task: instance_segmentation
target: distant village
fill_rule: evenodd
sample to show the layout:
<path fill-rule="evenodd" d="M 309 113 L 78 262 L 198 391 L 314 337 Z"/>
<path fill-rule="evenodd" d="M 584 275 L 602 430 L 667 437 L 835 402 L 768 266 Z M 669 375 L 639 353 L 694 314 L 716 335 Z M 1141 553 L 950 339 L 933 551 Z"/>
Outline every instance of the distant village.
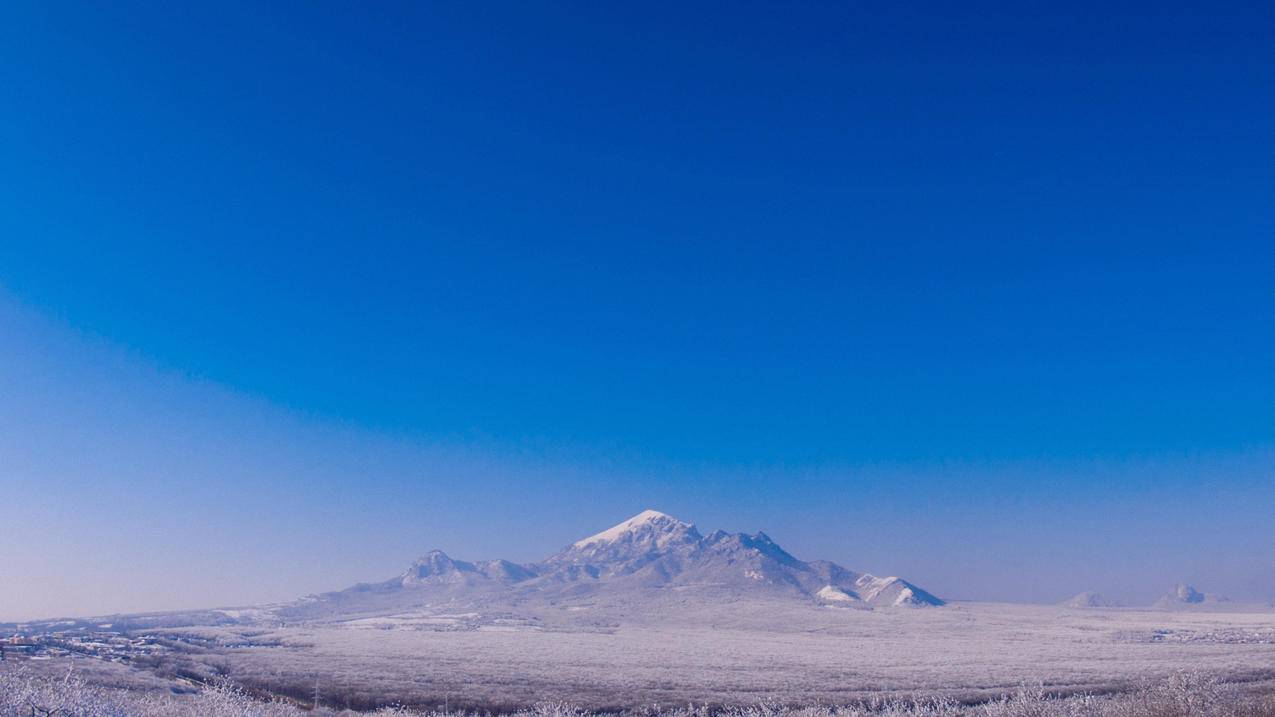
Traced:
<path fill-rule="evenodd" d="M 128 662 L 140 656 L 151 655 L 166 651 L 169 640 L 149 635 L 133 636 L 116 632 L 85 632 L 78 631 L 65 633 L 54 632 L 35 635 L 13 634 L 0 638 L 0 661 L 29 660 L 45 660 L 63 657 L 83 656 L 116 662 Z"/>

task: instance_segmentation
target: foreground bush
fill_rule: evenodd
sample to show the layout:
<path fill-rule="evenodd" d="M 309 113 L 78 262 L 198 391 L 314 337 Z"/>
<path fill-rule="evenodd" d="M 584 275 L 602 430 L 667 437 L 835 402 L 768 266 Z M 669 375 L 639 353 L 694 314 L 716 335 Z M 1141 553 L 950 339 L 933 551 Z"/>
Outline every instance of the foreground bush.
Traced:
<path fill-rule="evenodd" d="M 886 700 L 848 707 L 802 707 L 762 706 L 716 710 L 693 707 L 635 713 L 627 717 L 1116 717 L 1275 717 L 1275 696 L 1248 693 L 1235 685 L 1195 673 L 1179 673 L 1160 683 L 1121 695 L 1052 697 L 1043 690 L 1026 688 L 984 704 L 971 706 L 940 700 L 899 702 Z M 0 667 L 0 717 L 285 717 L 351 715 L 356 713 L 324 709 L 307 709 L 280 700 L 266 701 L 255 699 L 230 683 L 206 686 L 197 694 L 183 695 L 104 688 L 88 684 L 72 672 L 58 679 L 35 676 L 21 668 Z M 510 717 L 597 717 L 564 703 L 541 705 L 516 713 Z M 370 714 L 386 717 L 465 717 L 441 712 L 416 712 L 401 708 L 384 708 Z"/>

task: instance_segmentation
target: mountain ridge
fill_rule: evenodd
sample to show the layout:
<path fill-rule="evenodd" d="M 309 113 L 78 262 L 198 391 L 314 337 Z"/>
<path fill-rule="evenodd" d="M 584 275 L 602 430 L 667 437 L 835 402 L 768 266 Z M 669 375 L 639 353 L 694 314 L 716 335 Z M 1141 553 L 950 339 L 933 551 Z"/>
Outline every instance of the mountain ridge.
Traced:
<path fill-rule="evenodd" d="M 312 596 L 305 601 L 311 610 L 325 603 L 335 607 L 353 597 L 368 597 L 380 603 L 447 600 L 456 603 L 467 601 L 522 603 L 539 600 L 554 602 L 587 599 L 640 599 L 654 591 L 684 591 L 731 600 L 752 597 L 796 599 L 832 607 L 911 607 L 944 605 L 944 600 L 897 576 L 881 577 L 851 570 L 827 560 L 803 561 L 787 552 L 765 533 L 730 533 L 720 529 L 703 536 L 695 525 L 650 508 L 607 529 L 570 544 L 540 561 L 521 564 L 499 559 L 471 562 L 452 558 L 440 550 L 431 550 L 415 560 L 403 574 L 380 583 L 360 584 L 342 591 Z"/>

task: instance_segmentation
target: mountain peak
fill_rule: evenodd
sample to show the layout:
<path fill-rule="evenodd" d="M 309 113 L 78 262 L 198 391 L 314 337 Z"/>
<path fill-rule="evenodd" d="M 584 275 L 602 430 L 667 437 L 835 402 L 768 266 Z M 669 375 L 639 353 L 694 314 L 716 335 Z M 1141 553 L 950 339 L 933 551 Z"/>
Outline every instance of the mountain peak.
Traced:
<path fill-rule="evenodd" d="M 437 549 L 433 549 L 417 558 L 413 563 L 413 567 L 420 566 L 433 566 L 448 565 L 454 562 L 444 551 Z"/>
<path fill-rule="evenodd" d="M 674 517 L 654 509 L 646 509 L 631 518 L 627 522 L 633 522 L 637 523 L 648 522 L 659 519 L 678 520 Z"/>
<path fill-rule="evenodd" d="M 648 525 L 658 528 L 690 528 L 689 524 L 684 523 L 669 515 L 652 509 L 647 509 L 628 519 L 606 530 L 574 543 L 572 547 L 581 548 L 594 544 L 612 542 L 636 530 Z"/>
<path fill-rule="evenodd" d="M 1088 608 L 1115 607 L 1115 605 L 1100 594 L 1093 591 L 1084 591 L 1058 604 L 1065 607 L 1076 608 Z"/>
<path fill-rule="evenodd" d="M 403 584 L 411 584 L 446 576 L 454 576 L 462 573 L 473 572 L 475 568 L 471 563 L 455 560 L 442 551 L 435 549 L 416 559 L 400 579 Z"/>
<path fill-rule="evenodd" d="M 1196 606 L 1208 603 L 1230 602 L 1226 597 L 1210 593 L 1202 593 L 1189 584 L 1179 583 L 1155 604 L 1160 607 L 1171 607 Z"/>
<path fill-rule="evenodd" d="M 1183 583 L 1178 583 L 1166 596 L 1169 600 L 1182 603 L 1193 604 L 1201 603 L 1205 601 L 1205 596 L 1190 585 Z"/>

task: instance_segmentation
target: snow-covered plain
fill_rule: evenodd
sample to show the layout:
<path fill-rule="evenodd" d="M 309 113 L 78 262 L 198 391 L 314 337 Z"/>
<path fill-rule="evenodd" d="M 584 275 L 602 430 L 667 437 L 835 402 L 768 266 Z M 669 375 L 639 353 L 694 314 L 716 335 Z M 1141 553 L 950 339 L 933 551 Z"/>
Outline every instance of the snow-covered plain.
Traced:
<path fill-rule="evenodd" d="M 1247 683 L 1275 681 L 1275 610 L 1214 601 L 1183 585 L 1158 609 L 1101 609 L 1099 597 L 1086 594 L 1070 601 L 1085 607 L 949 603 L 904 580 L 849 570 L 828 561 L 797 559 L 763 533 L 699 532 L 693 525 L 656 511 L 646 511 L 535 563 L 454 560 L 438 549 L 423 555 L 398 577 L 271 606 L 37 623 L 14 627 L 20 633 L 52 639 L 48 655 L 70 652 L 119 660 L 129 671 L 112 673 L 135 684 L 139 674 L 193 684 L 224 678 L 263 694 L 311 700 L 316 690 L 342 704 L 365 708 L 394 704 L 506 711 L 548 701 L 601 709 L 683 705 L 846 704 L 877 697 L 984 700 L 1036 681 L 1060 692 L 1119 691 L 1184 669 Z"/>
<path fill-rule="evenodd" d="M 1275 714 L 1275 695 L 1252 684 L 1228 683 L 1200 673 L 1180 672 L 1160 681 L 1143 685 L 1132 691 L 1115 694 L 1054 695 L 1039 685 L 1023 685 L 1009 694 L 974 705 L 943 698 L 912 700 L 878 699 L 852 705 L 788 707 L 772 704 L 741 706 L 680 705 L 669 708 L 646 705 L 634 710 L 595 713 L 563 702 L 545 703 L 501 713 L 510 717 L 1269 717 Z M 211 682 L 187 693 L 102 688 L 74 674 L 52 677 L 36 674 L 22 666 L 0 665 L 0 717 L 222 717 L 354 717 L 357 713 L 386 717 L 464 717 L 477 714 L 446 707 L 441 710 L 415 710 L 397 705 L 355 712 L 333 700 L 314 694 L 309 701 L 250 694 L 226 681 Z"/>
<path fill-rule="evenodd" d="M 223 672 L 238 682 L 275 693 L 304 695 L 318 682 L 326 693 L 342 695 L 356 705 L 402 704 L 510 708 L 550 700 L 597 708 L 696 703 L 753 704 L 760 702 L 842 704 L 875 695 L 985 698 L 1033 681 L 1063 692 L 1120 690 L 1186 669 L 1243 681 L 1275 680 L 1275 612 L 1191 612 L 958 603 L 942 608 L 864 610 L 763 601 L 741 602 L 720 610 L 670 596 L 660 611 L 626 615 L 623 605 L 539 609 L 536 615 L 461 616 L 444 606 L 422 608 L 415 618 L 373 625 L 364 620 L 248 630 L 238 625 L 167 630 L 212 647 L 180 656 L 188 669 Z"/>

